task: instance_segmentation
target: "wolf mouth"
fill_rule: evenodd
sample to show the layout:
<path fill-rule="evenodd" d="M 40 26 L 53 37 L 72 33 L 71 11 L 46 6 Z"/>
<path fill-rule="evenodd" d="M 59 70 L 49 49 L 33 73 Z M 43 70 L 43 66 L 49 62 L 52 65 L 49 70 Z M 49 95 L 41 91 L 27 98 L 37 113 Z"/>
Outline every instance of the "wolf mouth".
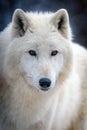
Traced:
<path fill-rule="evenodd" d="M 39 88 L 43 91 L 47 91 L 51 88 L 50 87 L 46 87 L 46 88 L 41 87 Z"/>

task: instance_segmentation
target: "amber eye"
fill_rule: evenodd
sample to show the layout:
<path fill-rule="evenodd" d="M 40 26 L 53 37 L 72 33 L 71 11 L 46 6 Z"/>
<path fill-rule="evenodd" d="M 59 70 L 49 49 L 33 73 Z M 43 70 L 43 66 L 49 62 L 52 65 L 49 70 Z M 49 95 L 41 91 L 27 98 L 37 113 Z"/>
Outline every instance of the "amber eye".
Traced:
<path fill-rule="evenodd" d="M 37 55 L 36 52 L 37 51 L 31 50 L 27 52 L 32 56 L 36 56 Z"/>
<path fill-rule="evenodd" d="M 59 51 L 55 50 L 51 52 L 51 56 L 55 56 L 59 53 L 57 52 Z"/>

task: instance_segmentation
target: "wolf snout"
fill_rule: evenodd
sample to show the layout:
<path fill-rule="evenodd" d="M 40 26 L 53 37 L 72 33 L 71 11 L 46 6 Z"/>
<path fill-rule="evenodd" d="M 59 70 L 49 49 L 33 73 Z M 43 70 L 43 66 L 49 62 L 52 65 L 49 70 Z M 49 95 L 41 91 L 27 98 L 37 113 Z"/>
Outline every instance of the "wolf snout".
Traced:
<path fill-rule="evenodd" d="M 42 78 L 39 80 L 39 84 L 41 88 L 41 90 L 45 90 L 44 91 L 48 90 L 51 84 L 51 80 L 47 78 Z"/>

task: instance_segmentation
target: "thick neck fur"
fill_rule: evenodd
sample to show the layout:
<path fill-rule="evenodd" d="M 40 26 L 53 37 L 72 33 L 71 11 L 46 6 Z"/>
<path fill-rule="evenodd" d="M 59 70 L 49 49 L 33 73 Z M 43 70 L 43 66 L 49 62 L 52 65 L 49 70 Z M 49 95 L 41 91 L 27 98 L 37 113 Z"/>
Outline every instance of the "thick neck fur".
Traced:
<path fill-rule="evenodd" d="M 78 75 L 77 75 L 73 78 L 74 80 L 72 81 L 72 75 L 73 77 L 75 72 L 71 72 L 73 73 L 66 82 L 67 85 L 65 87 L 64 84 L 61 86 L 60 85 L 59 91 L 55 88 L 54 90 L 50 90 L 50 92 L 41 92 L 41 90 L 37 90 L 33 88 L 28 86 L 22 79 L 19 79 L 20 85 L 12 82 L 13 86 L 11 86 L 15 89 L 11 89 L 10 102 L 11 106 L 10 104 L 9 108 L 10 110 L 9 117 L 11 117 L 13 121 L 17 123 L 18 130 L 21 130 L 21 128 L 25 130 L 27 130 L 27 128 L 35 124 L 38 124 L 38 122 L 43 122 L 44 119 L 46 122 L 46 117 L 51 119 L 52 118 L 48 117 L 49 114 L 47 113 L 52 113 L 49 115 L 54 117 L 53 120 L 48 120 L 48 128 L 52 127 L 58 128 L 62 130 L 63 130 L 68 127 L 73 119 L 73 118 L 77 118 L 77 112 L 79 108 L 80 103 L 79 105 L 78 103 L 80 99 L 80 84 Z M 75 84 L 74 87 L 74 89 L 71 85 L 73 81 L 74 84 L 75 82 L 75 81 L 78 81 L 75 88 Z M 55 115 L 55 108 L 57 113 Z M 76 105 L 78 106 L 76 110 Z M 54 124 L 58 124 L 58 126 L 57 126 Z M 11 103 L 11 102 L 15 102 L 13 103 Z M 43 123 L 42 123 L 43 125 L 45 124 Z M 67 121 L 66 119 L 67 116 Z M 37 114 L 36 112 L 37 110 Z M 44 112 L 45 110 L 45 114 Z M 54 125 L 52 125 L 53 123 Z M 50 129 L 46 129 L 48 130 Z M 79 94 L 76 94 L 77 93 Z M 16 95 L 18 96 L 15 96 Z M 57 123 L 56 122 L 57 120 Z"/>

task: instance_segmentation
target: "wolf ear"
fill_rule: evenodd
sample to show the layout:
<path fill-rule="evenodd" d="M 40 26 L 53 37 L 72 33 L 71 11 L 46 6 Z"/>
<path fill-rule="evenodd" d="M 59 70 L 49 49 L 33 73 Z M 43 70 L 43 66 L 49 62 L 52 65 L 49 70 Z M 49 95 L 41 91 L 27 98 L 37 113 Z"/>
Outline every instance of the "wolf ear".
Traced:
<path fill-rule="evenodd" d="M 23 36 L 25 33 L 28 27 L 28 20 L 27 19 L 24 11 L 20 9 L 16 9 L 13 15 L 12 22 L 12 27 L 13 31 L 12 29 L 13 35 L 14 37 Z"/>
<path fill-rule="evenodd" d="M 52 19 L 52 22 L 58 30 L 62 35 L 64 37 L 67 39 L 70 39 L 71 41 L 72 38 L 71 34 L 72 36 L 71 31 L 71 29 L 69 23 L 69 17 L 67 11 L 65 9 L 61 9 L 57 11 L 54 15 Z"/>

